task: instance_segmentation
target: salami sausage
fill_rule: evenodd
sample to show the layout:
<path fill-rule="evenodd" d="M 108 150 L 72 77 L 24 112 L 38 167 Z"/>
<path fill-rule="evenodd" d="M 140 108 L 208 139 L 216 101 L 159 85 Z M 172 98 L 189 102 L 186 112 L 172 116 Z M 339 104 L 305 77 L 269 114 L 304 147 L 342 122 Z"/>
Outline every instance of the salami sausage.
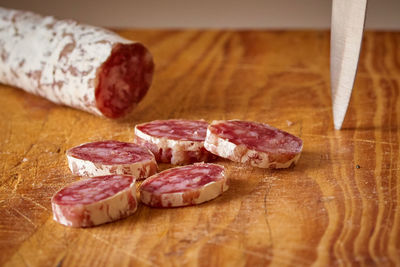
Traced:
<path fill-rule="evenodd" d="M 135 135 L 134 142 L 140 145 L 147 147 L 155 155 L 157 162 L 170 163 L 180 165 L 189 164 L 195 162 L 208 161 L 216 157 L 204 149 L 204 142 L 207 128 L 209 124 L 207 122 L 200 120 L 158 120 L 138 125 L 135 128 Z"/>
<path fill-rule="evenodd" d="M 117 220 L 128 216 L 134 213 L 137 208 L 135 178 L 131 176 L 111 175 L 95 177 L 75 182 L 61 189 L 51 199 L 53 214 L 53 219 L 63 225 L 74 227 L 89 227 Z"/>
<path fill-rule="evenodd" d="M 138 179 L 143 179 L 149 177 L 157 172 L 157 164 L 153 154 L 146 148 L 132 143 L 122 142 L 111 140 L 102 141 L 82 144 L 82 145 L 72 148 L 67 151 L 68 165 L 73 174 L 81 176 L 98 176 L 112 174 L 118 174 L 131 175 Z"/>
<path fill-rule="evenodd" d="M 100 28 L 77 23 L 71 20 L 58 20 L 48 16 L 44 17 L 30 12 L 0 8 L 0 83 L 18 87 L 26 91 L 43 97 L 55 103 L 62 104 L 76 108 L 95 114 L 113 118 L 123 117 L 131 111 L 145 95 L 151 84 L 154 66 L 151 54 L 142 44 L 125 39 L 110 31 Z"/>
<path fill-rule="evenodd" d="M 145 180 L 140 187 L 140 198 L 143 203 L 153 207 L 175 207 L 199 204 L 215 198 L 220 195 L 228 189 L 228 178 L 225 173 L 224 167 L 220 165 L 207 163 L 195 163 L 197 164 L 173 168 L 159 173 Z"/>
<path fill-rule="evenodd" d="M 207 134 L 205 142 L 205 148 L 209 151 L 221 157 L 227 158 L 236 162 L 246 163 L 256 167 L 273 169 L 278 168 L 287 168 L 295 164 L 299 159 L 303 144 L 301 139 L 288 133 L 265 124 L 254 122 L 235 120 L 227 121 L 213 121 L 207 130 Z"/>

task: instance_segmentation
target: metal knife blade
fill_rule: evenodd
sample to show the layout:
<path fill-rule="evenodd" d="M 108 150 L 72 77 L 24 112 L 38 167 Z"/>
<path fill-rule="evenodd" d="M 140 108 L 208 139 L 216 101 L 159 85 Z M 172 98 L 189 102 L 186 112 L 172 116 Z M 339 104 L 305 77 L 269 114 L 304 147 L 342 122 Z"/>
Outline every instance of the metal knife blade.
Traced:
<path fill-rule="evenodd" d="M 342 124 L 345 117 L 351 94 L 357 70 L 365 19 L 367 0 L 333 0 L 332 8 L 331 29 L 331 59 L 330 64 L 332 99 L 334 126 L 337 130 L 341 129 Z"/>

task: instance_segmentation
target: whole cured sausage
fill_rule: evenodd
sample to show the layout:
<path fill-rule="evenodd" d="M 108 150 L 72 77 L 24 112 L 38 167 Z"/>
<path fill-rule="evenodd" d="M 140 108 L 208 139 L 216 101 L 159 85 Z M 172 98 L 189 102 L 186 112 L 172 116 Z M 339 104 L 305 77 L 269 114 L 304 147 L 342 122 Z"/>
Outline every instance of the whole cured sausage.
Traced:
<path fill-rule="evenodd" d="M 145 95 L 151 84 L 154 66 L 151 54 L 142 44 L 125 39 L 110 31 L 100 28 L 77 23 L 71 20 L 58 20 L 48 16 L 44 17 L 30 12 L 0 8 L 0 82 L 20 88 L 26 91 L 43 97 L 55 103 L 62 104 L 111 118 L 119 118 L 129 113 Z"/>
<path fill-rule="evenodd" d="M 72 148 L 67 151 L 68 165 L 73 174 L 81 176 L 98 176 L 112 174 L 118 174 L 131 175 L 138 179 L 143 179 L 156 173 L 157 171 L 157 164 L 153 155 L 147 148 L 136 145 L 137 144 L 116 141 L 112 140 L 102 141 L 82 144 L 82 145 Z"/>
<path fill-rule="evenodd" d="M 204 142 L 206 135 L 206 131 L 209 124 L 207 122 L 200 120 L 158 120 L 141 124 L 135 126 L 135 137 L 134 142 L 140 145 L 147 147 L 155 156 L 158 162 L 169 163 L 180 165 L 189 164 L 195 162 L 208 161 L 216 157 L 204 149 Z"/>
<path fill-rule="evenodd" d="M 254 122 L 235 120 L 227 121 L 213 121 L 207 130 L 207 134 L 204 145 L 207 150 L 221 157 L 227 158 L 236 162 L 246 163 L 256 167 L 273 169 L 278 168 L 287 168 L 295 164 L 298 160 L 303 147 L 303 143 L 301 139 L 288 133 L 265 124 Z"/>
<path fill-rule="evenodd" d="M 173 168 L 159 173 L 145 180 L 140 187 L 140 199 L 145 204 L 154 207 L 175 207 L 199 204 L 215 198 L 219 196 L 229 188 L 227 175 L 223 166 L 215 164 L 205 163 L 195 163 L 197 164 Z"/>
<path fill-rule="evenodd" d="M 100 176 L 78 181 L 71 184 L 58 191 L 52 198 L 53 219 L 63 225 L 74 227 L 90 227 L 124 218 L 134 213 L 137 208 L 135 178 L 131 176 L 110 175 L 108 176 Z"/>

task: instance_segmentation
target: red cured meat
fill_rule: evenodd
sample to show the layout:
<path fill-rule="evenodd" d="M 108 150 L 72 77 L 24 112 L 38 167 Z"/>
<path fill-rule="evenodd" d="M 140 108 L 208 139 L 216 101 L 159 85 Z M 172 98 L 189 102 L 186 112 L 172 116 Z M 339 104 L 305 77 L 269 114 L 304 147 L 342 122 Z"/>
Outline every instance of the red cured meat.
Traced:
<path fill-rule="evenodd" d="M 134 45 L 126 45 L 118 44 L 114 46 L 108 59 L 103 64 L 100 69 L 98 77 L 98 84 L 95 90 L 95 95 L 97 108 L 107 117 L 112 118 L 118 118 L 127 114 L 136 104 L 140 102 L 147 92 L 150 85 L 151 77 L 154 67 L 153 63 L 148 60 L 149 53 L 145 47 L 138 43 Z M 129 87 L 123 89 L 123 86 L 118 86 L 121 82 Z"/>
<path fill-rule="evenodd" d="M 214 199 L 228 189 L 228 178 L 225 173 L 224 167 L 220 165 L 207 163 L 195 163 L 197 164 L 169 169 L 153 176 L 144 181 L 140 187 L 140 194 L 141 201 L 147 205 L 154 207 L 174 207 L 198 204 Z"/>
<path fill-rule="evenodd" d="M 52 202 L 53 216 L 54 220 L 64 225 L 74 227 L 89 227 L 117 220 L 128 216 L 136 212 L 137 206 L 135 182 L 135 178 L 131 176 L 115 175 L 101 176 L 75 182 L 58 191 L 52 198 Z"/>
<path fill-rule="evenodd" d="M 200 141 L 204 141 L 206 134 L 207 128 L 209 124 L 205 121 L 199 120 L 158 120 L 146 123 L 137 126 L 136 128 L 141 131 L 150 134 L 152 136 L 161 138 L 165 137 L 169 139 L 176 140 L 181 141 L 179 140 Z"/>
<path fill-rule="evenodd" d="M 213 121 L 208 128 L 205 143 L 205 148 L 209 151 L 217 155 L 237 162 L 246 163 L 263 168 L 287 168 L 296 163 L 300 156 L 303 145 L 302 139 L 266 124 L 254 122 L 235 120 L 229 121 Z"/>
<path fill-rule="evenodd" d="M 150 52 L 140 43 L 125 39 L 110 31 L 97 27 L 81 24 L 71 20 L 59 20 L 48 16 L 44 17 L 30 12 L 0 8 L 0 72 L 0 82 L 20 88 L 26 91 L 46 98 L 55 103 L 62 104 L 111 118 L 118 118 L 127 115 L 142 99 L 150 87 L 154 70 L 154 64 Z"/>
<path fill-rule="evenodd" d="M 82 176 L 95 176 L 111 174 L 123 174 L 132 175 L 139 179 L 146 178 L 157 172 L 157 164 L 153 155 L 147 148 L 131 143 L 122 142 L 110 140 L 88 143 L 72 148 L 67 151 L 67 156 L 70 169 L 74 174 Z"/>
<path fill-rule="evenodd" d="M 206 136 L 206 131 L 208 126 L 207 122 L 200 120 L 158 120 L 141 124 L 135 127 L 135 137 L 134 142 L 140 145 L 147 147 L 155 156 L 158 162 L 170 163 L 179 165 L 188 164 L 201 161 L 208 161 L 216 157 L 204 149 L 204 140 Z"/>

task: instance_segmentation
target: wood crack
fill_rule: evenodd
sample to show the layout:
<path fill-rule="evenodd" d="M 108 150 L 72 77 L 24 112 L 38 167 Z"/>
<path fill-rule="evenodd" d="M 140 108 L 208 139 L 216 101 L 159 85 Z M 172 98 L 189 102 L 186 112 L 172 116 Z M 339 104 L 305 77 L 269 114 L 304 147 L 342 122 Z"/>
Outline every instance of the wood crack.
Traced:
<path fill-rule="evenodd" d="M 264 217 L 267 227 L 269 233 L 269 237 L 271 244 L 271 249 L 275 248 L 274 247 L 274 241 L 272 235 L 272 230 L 269 221 L 268 217 L 267 200 L 268 195 L 271 189 L 271 184 L 268 185 L 264 195 Z"/>
<path fill-rule="evenodd" d="M 362 142 L 376 144 L 394 145 L 398 145 L 398 143 L 395 143 L 383 141 L 370 140 L 366 139 L 350 138 L 344 138 L 336 136 L 332 136 L 315 134 L 304 134 L 304 136 L 317 137 L 325 138 L 330 139 L 334 139 L 344 142 L 342 141 L 347 141 Z"/>

